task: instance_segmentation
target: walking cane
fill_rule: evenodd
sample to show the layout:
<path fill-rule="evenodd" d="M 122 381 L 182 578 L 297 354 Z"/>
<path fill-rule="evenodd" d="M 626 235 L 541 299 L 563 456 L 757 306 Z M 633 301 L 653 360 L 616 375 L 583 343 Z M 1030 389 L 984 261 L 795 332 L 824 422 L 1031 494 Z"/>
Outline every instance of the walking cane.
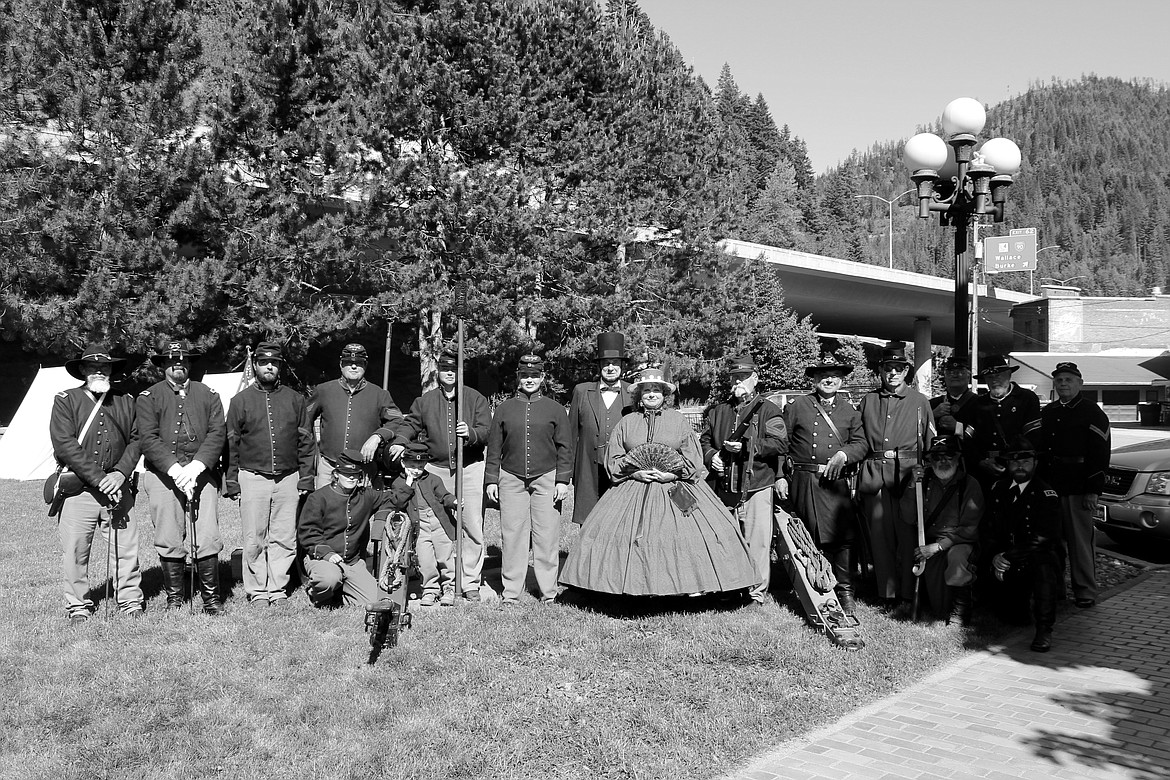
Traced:
<path fill-rule="evenodd" d="M 917 522 L 917 549 L 925 546 L 925 537 L 924 500 L 921 480 L 915 480 L 915 491 Z M 919 618 L 920 588 L 920 579 L 926 567 L 925 559 L 915 563 L 913 568 L 914 584 L 912 619 L 917 622 Z M 921 406 L 917 411 L 917 427 L 916 431 L 917 457 L 918 466 L 922 469 L 922 437 L 923 431 Z"/>
<path fill-rule="evenodd" d="M 456 435 L 456 462 L 455 485 L 456 511 L 455 592 L 458 597 L 464 596 L 463 567 L 463 544 L 464 536 L 463 513 L 463 497 L 464 493 L 463 476 L 464 470 L 462 437 Z M 467 281 L 461 277 L 456 283 L 454 294 L 454 312 L 457 318 L 457 333 L 456 410 L 455 421 L 456 427 L 462 419 L 464 386 L 463 377 L 464 345 L 464 318 L 467 312 Z"/>

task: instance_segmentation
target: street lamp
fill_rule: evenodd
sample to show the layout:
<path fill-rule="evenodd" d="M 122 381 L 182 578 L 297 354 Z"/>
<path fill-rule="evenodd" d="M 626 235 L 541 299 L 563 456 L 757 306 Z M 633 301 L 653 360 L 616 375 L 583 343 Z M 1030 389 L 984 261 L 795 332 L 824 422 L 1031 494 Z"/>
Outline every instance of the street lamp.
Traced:
<path fill-rule="evenodd" d="M 973 219 L 990 213 L 995 222 L 1003 222 L 1006 200 L 1006 190 L 1021 165 L 1021 154 L 1017 145 L 1006 138 L 992 138 L 977 146 L 976 134 L 982 131 L 987 115 L 981 103 L 971 98 L 959 98 L 950 102 L 943 111 L 942 124 L 948 140 L 930 133 L 919 133 L 906 142 L 903 158 L 915 184 L 919 199 L 919 218 L 928 218 L 932 212 L 939 212 L 941 226 L 954 225 L 955 279 L 955 353 L 963 358 L 969 356 L 968 288 L 971 280 L 971 270 L 967 256 L 970 241 L 968 231 Z"/>
<path fill-rule="evenodd" d="M 906 194 L 917 191 L 912 188 L 903 192 L 891 199 L 887 199 L 876 195 L 866 194 L 856 195 L 855 198 L 871 198 L 879 200 L 886 203 L 888 207 L 889 251 L 889 268 L 893 269 L 893 249 L 892 210 L 893 204 Z"/>

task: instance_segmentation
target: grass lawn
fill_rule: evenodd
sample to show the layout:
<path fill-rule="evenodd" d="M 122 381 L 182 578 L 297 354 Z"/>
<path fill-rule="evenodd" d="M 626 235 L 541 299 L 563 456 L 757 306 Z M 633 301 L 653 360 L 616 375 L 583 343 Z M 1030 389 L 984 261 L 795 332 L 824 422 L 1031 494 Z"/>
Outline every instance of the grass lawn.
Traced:
<path fill-rule="evenodd" d="M 841 652 L 807 627 L 790 593 L 762 610 L 721 610 L 695 599 L 636 614 L 531 600 L 509 610 L 496 603 L 415 610 L 414 628 L 373 667 L 365 666 L 368 648 L 361 610 L 318 611 L 298 589 L 286 607 L 252 611 L 244 605 L 242 586 L 235 584 L 223 617 L 162 610 L 161 578 L 146 509 L 136 507 L 144 544 L 140 553 L 148 615 L 137 622 L 117 614 L 74 628 L 64 619 L 55 521 L 46 517 L 39 483 L 0 481 L 5 533 L 0 541 L 0 655 L 0 778 L 435 778 L 686 778 L 715 776 L 763 749 L 807 732 L 923 676 L 942 663 L 990 640 L 999 627 L 982 624 L 973 629 L 897 623 L 864 606 L 860 610 L 867 646 L 861 652 Z M 237 505 L 221 500 L 221 521 L 228 552 L 239 543 Z M 106 568 L 98 539 L 90 582 L 99 591 Z M 566 506 L 562 549 L 567 551 L 577 533 Z M 498 553 L 498 514 L 489 512 L 488 544 Z"/>

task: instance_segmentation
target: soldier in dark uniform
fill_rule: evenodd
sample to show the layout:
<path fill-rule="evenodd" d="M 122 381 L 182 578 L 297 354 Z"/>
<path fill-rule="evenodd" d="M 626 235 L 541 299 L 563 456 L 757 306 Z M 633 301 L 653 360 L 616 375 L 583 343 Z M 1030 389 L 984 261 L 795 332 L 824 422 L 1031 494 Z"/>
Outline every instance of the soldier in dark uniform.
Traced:
<path fill-rule="evenodd" d="M 770 582 L 770 554 L 774 524 L 773 514 L 776 478 L 781 474 L 780 463 L 787 452 L 788 439 L 781 409 L 757 393 L 758 378 L 757 365 L 749 354 L 729 358 L 728 367 L 732 388 L 732 398 L 709 409 L 700 440 L 712 488 L 735 514 L 751 554 L 753 563 L 762 581 L 748 591 L 753 605 L 764 605 Z"/>
<path fill-rule="evenodd" d="M 783 409 L 783 416 L 789 439 L 786 476 L 777 481 L 777 494 L 782 500 L 791 499 L 796 515 L 804 521 L 812 538 L 830 562 L 837 582 L 836 592 L 843 611 L 851 616 L 854 612 L 854 601 L 852 553 L 857 524 L 848 481 L 845 477 L 846 468 L 862 461 L 868 450 L 861 428 L 861 415 L 843 398 L 838 395 L 843 380 L 854 368 L 827 354 L 820 362 L 804 369 L 816 388 L 813 393 L 796 398 Z"/>
<path fill-rule="evenodd" d="M 163 351 L 151 357 L 151 362 L 165 370 L 165 378 L 145 391 L 137 399 L 139 441 L 146 466 L 143 482 L 155 528 L 155 544 L 159 557 L 168 609 L 182 606 L 184 559 L 188 552 L 186 511 L 188 502 L 194 502 L 194 536 L 197 548 L 193 553 L 205 613 L 220 614 L 218 556 L 223 548 L 218 521 L 217 503 L 221 480 L 220 462 L 226 440 L 226 427 L 222 401 L 213 389 L 190 378 L 192 363 L 202 356 L 185 340 L 168 341 Z"/>
<path fill-rule="evenodd" d="M 573 476 L 574 490 L 574 505 L 573 522 L 582 524 L 599 499 L 612 484 L 605 465 L 607 441 L 614 428 L 623 415 L 631 411 L 632 397 L 629 383 L 620 378 L 626 361 L 625 338 L 621 332 L 605 332 L 598 335 L 596 356 L 599 379 L 579 384 L 573 389 L 569 411 L 569 429 L 574 460 Z"/>
<path fill-rule="evenodd" d="M 988 385 L 988 391 L 980 393 L 972 409 L 966 434 L 971 472 L 980 481 L 985 493 L 989 492 L 994 482 L 1004 475 L 1005 470 L 998 457 L 1006 445 L 1020 436 L 1030 436 L 1040 428 L 1040 403 L 1036 394 L 1014 383 L 1010 377 L 1020 366 L 1010 366 L 1006 357 L 995 355 L 983 359 L 978 377 Z"/>
<path fill-rule="evenodd" d="M 944 363 L 942 368 L 945 390 L 943 394 L 930 399 L 936 429 L 939 435 L 955 435 L 965 440 L 970 419 L 977 397 L 971 389 L 971 369 L 967 361 L 959 357 L 951 356 Z"/>
<path fill-rule="evenodd" d="M 56 460 L 66 469 L 59 476 L 66 497 L 60 507 L 58 534 L 63 550 L 64 595 L 70 622 L 83 625 L 95 608 L 89 596 L 88 569 L 94 533 L 100 527 L 108 545 L 108 555 L 115 568 L 116 603 L 121 611 L 135 617 L 142 616 L 143 602 L 138 555 L 138 524 L 131 514 L 135 490 L 131 477 L 139 458 L 134 399 L 111 389 L 111 379 L 122 373 L 127 360 L 113 357 L 105 346 L 89 345 L 78 359 L 67 361 L 66 371 L 85 385 L 57 393 L 50 418 L 50 435 Z"/>
<path fill-rule="evenodd" d="M 1000 457 L 1005 469 L 1005 477 L 996 483 L 990 496 L 988 532 L 984 542 L 992 554 L 987 572 L 991 581 L 992 604 L 1002 618 L 1014 622 L 1024 622 L 1030 601 L 1036 631 L 1031 650 L 1044 653 L 1050 649 L 1061 571 L 1059 556 L 1060 520 L 1060 497 L 1047 483 L 1035 477 L 1037 465 L 1036 452 L 1027 438 L 1020 437 L 1006 446 Z"/>
<path fill-rule="evenodd" d="M 1110 423 L 1100 406 L 1082 397 L 1083 378 L 1075 362 L 1060 362 L 1052 373 L 1057 400 L 1047 405 L 1042 412 L 1039 448 L 1045 455 L 1043 476 L 1060 497 L 1063 549 L 1067 553 L 1074 601 L 1077 607 L 1088 608 L 1095 604 L 1097 589 L 1095 573 L 1095 534 L 1094 519 L 1110 458 Z"/>

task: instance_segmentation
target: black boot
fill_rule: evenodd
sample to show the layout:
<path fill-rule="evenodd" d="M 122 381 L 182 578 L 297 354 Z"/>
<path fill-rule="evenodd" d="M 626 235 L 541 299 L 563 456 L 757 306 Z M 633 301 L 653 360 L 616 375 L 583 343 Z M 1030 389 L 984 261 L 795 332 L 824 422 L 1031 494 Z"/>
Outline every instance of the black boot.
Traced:
<path fill-rule="evenodd" d="M 162 571 L 164 588 L 167 596 L 166 608 L 170 610 L 182 607 L 184 599 L 184 560 L 180 558 L 168 558 L 160 557 L 160 563 Z"/>
<path fill-rule="evenodd" d="M 958 623 L 966 628 L 971 622 L 972 601 L 970 586 L 948 586 L 949 598 L 951 604 L 947 624 Z"/>
<path fill-rule="evenodd" d="M 834 577 L 838 582 L 835 591 L 843 612 L 850 617 L 855 615 L 855 604 L 852 579 L 853 579 L 852 550 L 848 544 L 839 545 L 835 550 L 827 550 Z"/>
<path fill-rule="evenodd" d="M 196 562 L 199 585 L 203 600 L 205 613 L 212 615 L 219 615 L 222 611 L 222 606 L 219 599 L 219 563 L 217 554 L 200 559 Z"/>

